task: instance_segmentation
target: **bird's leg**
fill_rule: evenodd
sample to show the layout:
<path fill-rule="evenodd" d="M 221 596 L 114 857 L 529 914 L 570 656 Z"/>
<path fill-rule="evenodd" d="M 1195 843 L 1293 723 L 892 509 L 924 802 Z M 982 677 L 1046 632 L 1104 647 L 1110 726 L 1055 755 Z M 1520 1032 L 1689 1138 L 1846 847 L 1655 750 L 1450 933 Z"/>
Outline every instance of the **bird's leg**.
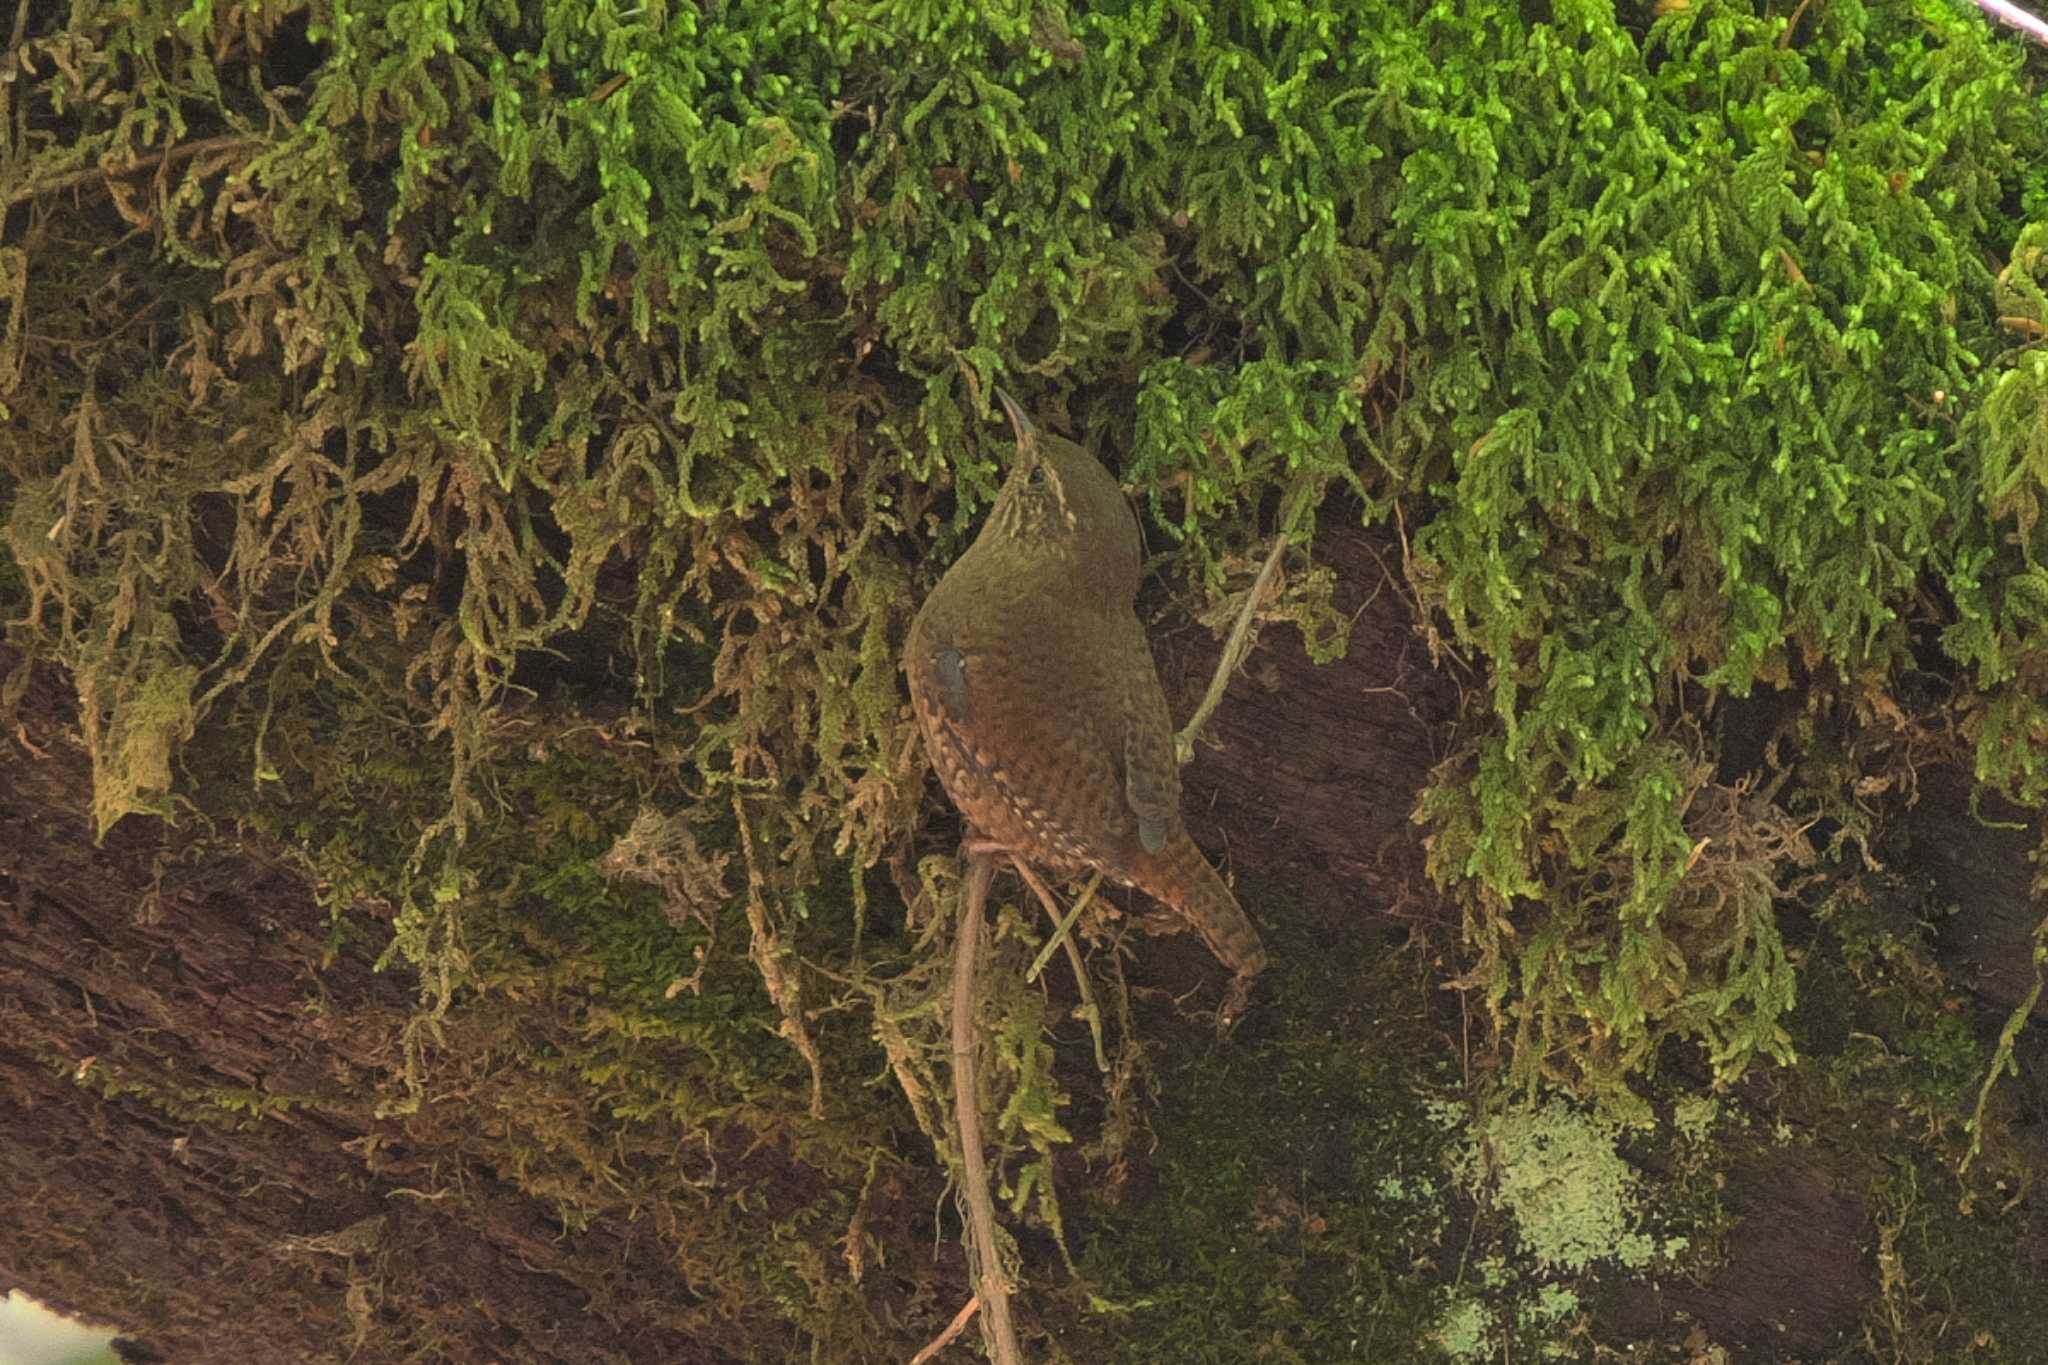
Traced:
<path fill-rule="evenodd" d="M 1073 946 L 1071 931 L 1083 911 L 1092 901 L 1101 882 L 1102 874 L 1096 871 L 1063 918 L 1057 912 L 1057 907 L 1043 888 L 1033 885 L 1055 924 L 1054 934 L 1041 950 L 1026 975 L 1026 982 L 1035 980 L 1056 947 L 1065 944 L 1085 994 L 1086 982 L 1077 951 Z"/>

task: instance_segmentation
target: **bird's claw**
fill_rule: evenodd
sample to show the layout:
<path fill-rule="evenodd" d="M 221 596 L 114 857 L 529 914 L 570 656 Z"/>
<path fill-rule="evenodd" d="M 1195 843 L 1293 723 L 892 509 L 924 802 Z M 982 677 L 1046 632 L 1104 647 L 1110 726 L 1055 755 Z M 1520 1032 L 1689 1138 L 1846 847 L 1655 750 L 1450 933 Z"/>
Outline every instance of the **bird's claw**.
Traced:
<path fill-rule="evenodd" d="M 1249 974 L 1240 974 L 1234 978 L 1217 1012 L 1216 1021 L 1217 1037 L 1223 1038 L 1229 1035 L 1247 1011 L 1253 976 Z"/>

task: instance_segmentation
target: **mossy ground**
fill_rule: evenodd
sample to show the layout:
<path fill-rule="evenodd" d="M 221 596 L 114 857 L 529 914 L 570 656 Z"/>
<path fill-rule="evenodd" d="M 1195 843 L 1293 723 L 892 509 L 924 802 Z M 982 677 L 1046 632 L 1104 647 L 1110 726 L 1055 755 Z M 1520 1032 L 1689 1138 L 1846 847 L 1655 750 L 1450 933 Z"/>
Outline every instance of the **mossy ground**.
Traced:
<path fill-rule="evenodd" d="M 2048 1330 L 2048 1301 L 2024 1288 L 2048 1254 L 2047 1220 L 2025 1208 L 2026 1158 L 2007 1149 L 1958 1174 L 1989 1049 L 1972 1035 L 1932 950 L 1923 906 L 1886 881 L 1866 897 L 1838 900 L 1812 921 L 1805 957 L 1812 985 L 1792 1019 L 1799 1061 L 1720 1091 L 1681 1057 L 1643 1089 L 1649 1120 L 1624 1126 L 1554 1095 L 1528 1106 L 1462 1055 L 1459 1002 L 1430 981 L 1431 930 L 1411 934 L 1339 906 L 1271 927 L 1276 960 L 1294 964 L 1271 982 L 1271 1004 L 1223 1044 L 1165 1006 L 1140 1011 L 1151 1054 L 1150 1150 L 1115 1204 L 1091 1198 L 1073 1222 L 1078 1275 L 1065 1289 L 1044 1288 L 1040 1310 L 1061 1360 L 1119 1362 L 1312 1362 L 1450 1359 L 1673 1360 L 1709 1365 L 1755 1360 L 2024 1362 Z M 1770 1304 L 1714 1326 L 1706 1287 L 1752 1274 L 1781 1283 L 1785 1303 L 1823 1305 L 1827 1314 L 1771 1351 Z M 1760 1225 L 1815 1215 L 1812 1259 L 1756 1264 Z M 1825 1217 L 1800 1207 L 1800 1187 L 1818 1182 L 1829 1198 Z"/>
<path fill-rule="evenodd" d="M 2037 1292 L 2048 1263 L 2048 1213 L 2041 1208 L 2041 1080 L 2007 1080 L 1986 1116 L 1981 1144 L 1969 1127 L 1992 1059 L 1996 1020 L 1975 1004 L 1937 952 L 1938 925 L 1956 912 L 1910 876 L 1873 877 L 1823 904 L 1802 969 L 1804 996 L 1792 1024 L 1802 1063 L 1767 1082 L 1770 1104 L 1749 1119 L 1756 1139 L 1799 1143 L 1823 1154 L 1857 1196 L 1865 1215 L 1858 1246 L 1875 1288 L 1862 1305 L 1857 1358 L 1912 1362 L 2036 1360 L 2048 1336 L 2048 1296 Z M 2044 1051 L 2037 1041 L 2024 1051 L 2028 1071 L 2038 1073 Z"/>
<path fill-rule="evenodd" d="M 1463 1091 L 1454 1036 L 1444 1031 L 1415 945 L 1357 906 L 1340 906 L 1323 923 L 1276 923 L 1269 934 L 1277 961 L 1294 965 L 1272 975 L 1265 1007 L 1226 1042 L 1160 1011 L 1147 1011 L 1157 1108 L 1147 1117 L 1158 1147 L 1140 1161 L 1145 1170 L 1119 1205 L 1090 1204 L 1073 1300 L 1086 1296 L 1098 1310 L 1080 1316 L 1073 1360 L 1324 1361 L 1385 1359 L 1424 1338 L 1469 1204 L 1448 1178 L 1445 1133 L 1428 1117 L 1430 1100 Z"/>

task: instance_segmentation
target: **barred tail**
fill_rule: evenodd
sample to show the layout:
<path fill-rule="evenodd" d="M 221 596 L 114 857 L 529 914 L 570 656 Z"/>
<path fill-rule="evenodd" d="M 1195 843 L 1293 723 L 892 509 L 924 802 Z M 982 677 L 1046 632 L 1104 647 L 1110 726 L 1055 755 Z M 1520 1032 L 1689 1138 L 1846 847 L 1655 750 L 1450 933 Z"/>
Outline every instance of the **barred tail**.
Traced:
<path fill-rule="evenodd" d="M 1227 884 L 1192 839 L 1183 833 L 1155 855 L 1144 859 L 1135 882 L 1143 890 L 1186 920 L 1193 927 L 1216 958 L 1234 973 L 1234 982 L 1219 1014 L 1219 1029 L 1227 1030 L 1244 1007 L 1251 980 L 1265 968 L 1268 959 L 1260 937 Z"/>

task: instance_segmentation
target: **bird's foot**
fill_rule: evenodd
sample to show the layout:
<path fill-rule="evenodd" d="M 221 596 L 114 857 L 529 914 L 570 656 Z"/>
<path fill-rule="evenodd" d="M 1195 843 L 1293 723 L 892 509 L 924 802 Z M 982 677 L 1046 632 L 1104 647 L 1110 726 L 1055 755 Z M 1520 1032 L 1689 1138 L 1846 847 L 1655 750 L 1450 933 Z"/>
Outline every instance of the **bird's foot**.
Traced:
<path fill-rule="evenodd" d="M 1185 932 L 1190 926 L 1186 917 L 1176 911 L 1160 909 L 1144 914 L 1136 919 L 1137 926 L 1149 935 L 1162 936 Z"/>
<path fill-rule="evenodd" d="M 1256 973 L 1241 973 L 1234 977 L 1217 1012 L 1216 1027 L 1219 1038 L 1228 1036 L 1248 1009 L 1250 989 Z"/>

